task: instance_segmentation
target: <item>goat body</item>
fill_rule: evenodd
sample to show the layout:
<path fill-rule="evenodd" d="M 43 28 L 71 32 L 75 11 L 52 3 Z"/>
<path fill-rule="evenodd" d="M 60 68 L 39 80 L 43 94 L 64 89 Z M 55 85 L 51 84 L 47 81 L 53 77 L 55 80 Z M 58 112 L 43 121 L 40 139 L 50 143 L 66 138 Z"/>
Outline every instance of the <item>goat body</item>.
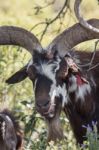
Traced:
<path fill-rule="evenodd" d="M 92 127 L 92 122 L 97 122 L 97 128 L 99 133 L 99 66 L 93 67 L 94 66 L 99 62 L 99 51 L 96 51 L 94 59 L 91 65 L 93 66 L 87 65 L 90 61 L 92 57 L 93 53 L 90 52 L 76 51 L 76 57 L 78 54 L 80 61 L 78 65 L 79 66 L 82 73 L 77 76 L 78 75 L 74 73 L 74 74 L 70 72 L 66 78 L 66 83 L 68 94 L 69 99 L 67 105 L 65 105 L 64 110 L 69 119 L 73 131 L 78 143 L 82 143 L 85 138 L 86 140 L 86 128 L 82 127 L 84 126 L 88 126 Z M 82 81 L 76 82 L 79 80 L 81 80 L 81 76 L 85 77 L 88 82 L 89 83 L 85 83 Z M 89 70 L 89 66 L 91 67 Z M 80 79 L 78 78 L 79 76 L 80 78 Z M 74 55 L 73 57 L 75 57 Z"/>

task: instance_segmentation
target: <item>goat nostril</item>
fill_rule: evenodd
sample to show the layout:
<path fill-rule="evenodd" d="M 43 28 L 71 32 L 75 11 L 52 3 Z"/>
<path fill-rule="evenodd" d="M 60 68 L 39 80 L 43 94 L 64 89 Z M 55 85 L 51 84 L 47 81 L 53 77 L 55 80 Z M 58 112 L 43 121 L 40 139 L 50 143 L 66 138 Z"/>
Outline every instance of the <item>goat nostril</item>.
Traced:
<path fill-rule="evenodd" d="M 38 108 L 44 108 L 48 106 L 50 102 L 51 101 L 48 101 L 42 104 L 37 102 L 36 105 Z"/>
<path fill-rule="evenodd" d="M 48 106 L 50 102 L 51 101 L 47 101 L 44 105 L 44 107 Z"/>

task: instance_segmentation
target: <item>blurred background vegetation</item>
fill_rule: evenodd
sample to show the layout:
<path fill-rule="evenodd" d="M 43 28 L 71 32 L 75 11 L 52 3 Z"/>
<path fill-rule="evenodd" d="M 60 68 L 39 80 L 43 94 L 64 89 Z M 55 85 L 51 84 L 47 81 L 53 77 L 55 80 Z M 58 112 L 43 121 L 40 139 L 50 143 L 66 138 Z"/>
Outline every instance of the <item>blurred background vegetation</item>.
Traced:
<path fill-rule="evenodd" d="M 4 82 L 7 78 L 18 70 L 25 64 L 27 63 L 30 58 L 30 54 L 21 48 L 14 46 L 0 46 L 0 102 L 0 106 L 3 110 L 3 108 L 8 108 L 14 111 L 20 119 L 22 126 L 25 130 L 24 149 L 27 150 L 76 150 L 80 149 L 76 146 L 75 139 L 69 125 L 69 123 L 63 113 L 61 116 L 61 120 L 64 130 L 65 140 L 57 143 L 51 142 L 48 145 L 46 142 L 47 128 L 43 119 L 35 110 L 35 105 L 33 93 L 32 89 L 33 89 L 31 81 L 27 79 L 15 85 L 8 85 Z M 45 0 L 0 0 L 0 25 L 8 25 L 19 26 L 27 29 L 34 33 L 40 40 L 43 46 L 46 46 L 56 36 L 64 30 L 72 25 L 77 22 L 77 20 L 74 14 L 73 8 L 74 4 L 74 0 Z M 95 18 L 99 18 L 99 9 L 98 0 L 86 0 L 88 1 L 83 0 L 81 7 L 81 12 L 86 19 Z M 94 50 L 94 41 L 92 42 L 86 42 L 86 44 L 80 44 L 79 49 L 88 50 Z M 67 2 L 61 14 L 59 14 L 63 7 L 65 2 Z"/>

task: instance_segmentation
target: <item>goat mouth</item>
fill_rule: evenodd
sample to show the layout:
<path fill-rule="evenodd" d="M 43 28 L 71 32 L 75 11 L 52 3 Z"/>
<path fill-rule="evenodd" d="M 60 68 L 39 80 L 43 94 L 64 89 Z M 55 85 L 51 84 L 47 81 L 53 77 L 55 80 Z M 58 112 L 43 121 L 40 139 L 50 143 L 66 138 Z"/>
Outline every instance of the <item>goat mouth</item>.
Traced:
<path fill-rule="evenodd" d="M 47 112 L 44 113 L 45 118 L 46 117 L 53 118 L 55 115 L 55 104 L 51 104 Z"/>
<path fill-rule="evenodd" d="M 54 111 L 50 111 L 52 112 L 46 112 L 43 114 L 45 117 L 46 118 L 53 118 L 55 115 Z"/>

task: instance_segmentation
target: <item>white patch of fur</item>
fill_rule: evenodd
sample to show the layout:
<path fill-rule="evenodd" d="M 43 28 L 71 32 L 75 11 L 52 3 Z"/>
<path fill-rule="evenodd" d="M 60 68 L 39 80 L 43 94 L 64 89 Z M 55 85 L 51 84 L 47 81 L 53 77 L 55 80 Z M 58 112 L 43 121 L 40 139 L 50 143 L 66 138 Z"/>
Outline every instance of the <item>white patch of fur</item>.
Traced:
<path fill-rule="evenodd" d="M 77 85 L 75 76 L 72 75 L 69 79 L 69 82 L 73 84 L 70 86 L 69 87 L 68 91 L 71 92 L 73 92 L 77 90 Z"/>
<path fill-rule="evenodd" d="M 33 59 L 31 59 L 28 64 L 27 69 L 28 71 L 28 69 L 32 64 L 33 66 Z"/>
<path fill-rule="evenodd" d="M 7 121 L 11 123 L 12 125 L 12 121 L 9 116 L 6 115 L 6 117 Z"/>
<path fill-rule="evenodd" d="M 51 103 L 54 104 L 55 103 L 54 100 L 55 102 L 55 97 L 59 97 L 61 94 L 63 99 L 62 100 L 62 106 L 63 108 L 66 102 L 67 104 L 67 97 L 66 86 L 64 83 L 62 87 L 59 85 L 60 86 L 55 86 L 57 85 L 53 83 L 50 90 L 49 95 L 51 99 Z"/>
<path fill-rule="evenodd" d="M 54 82 L 55 82 L 55 78 L 56 72 L 59 68 L 59 64 L 61 60 L 59 59 L 61 58 L 57 58 L 57 61 L 55 61 L 51 63 L 47 62 L 49 63 L 44 62 L 46 63 L 43 62 L 41 65 L 41 68 L 43 68 L 39 71 L 42 71 L 40 73 L 44 74 L 46 76 Z M 54 71 L 53 69 L 54 67 Z"/>
<path fill-rule="evenodd" d="M 62 88 L 61 86 L 58 86 L 58 91 L 57 89 L 58 94 L 61 94 L 63 99 L 62 100 L 62 106 L 63 108 L 66 102 L 66 105 L 68 101 L 67 96 L 66 84 L 63 84 Z"/>
<path fill-rule="evenodd" d="M 34 83 L 33 89 L 34 87 L 34 91 L 35 93 L 36 86 L 38 79 L 36 79 Z"/>
<path fill-rule="evenodd" d="M 69 80 L 71 83 L 71 85 L 68 90 L 70 92 L 68 93 L 75 92 L 76 92 L 76 98 L 77 100 L 80 99 L 84 101 L 86 94 L 89 93 L 90 95 L 91 91 L 91 88 L 89 82 L 87 85 L 86 83 L 82 85 L 77 85 L 77 80 L 75 76 L 73 74 Z"/>
<path fill-rule="evenodd" d="M 67 103 L 67 97 L 66 86 L 64 83 L 62 87 L 60 86 L 56 86 L 56 78 L 55 80 L 56 73 L 60 66 L 59 65 L 59 64 L 61 60 L 58 56 L 57 61 L 51 62 L 53 63 L 47 62 L 49 63 L 43 62 L 40 63 L 42 64 L 36 65 L 35 64 L 36 68 L 40 74 L 44 75 L 50 79 L 51 79 L 52 83 L 53 82 L 50 90 L 49 95 L 50 96 L 52 105 L 53 105 L 56 103 L 54 102 L 55 100 L 56 95 L 57 97 L 61 95 L 62 95 L 62 106 L 66 105 L 64 104 Z M 29 67 L 29 66 L 33 64 L 33 63 L 32 59 L 31 59 L 28 65 L 27 70 Z M 34 90 L 35 90 L 37 81 L 36 79 L 35 83 L 34 88 L 35 86 Z"/>
<path fill-rule="evenodd" d="M 49 95 L 51 99 L 51 103 L 54 104 L 55 104 L 54 100 L 55 102 L 55 97 L 59 97 L 61 94 L 63 99 L 62 100 L 62 104 L 63 108 L 66 102 L 67 104 L 67 98 L 66 85 L 64 84 L 63 83 L 62 88 L 60 85 L 56 86 L 56 78 L 55 80 L 56 73 L 59 68 L 59 62 L 61 61 L 58 57 L 57 61 L 54 62 L 50 64 L 51 63 L 45 64 L 47 63 L 44 63 L 41 65 L 42 69 L 42 74 L 43 74 L 48 77 L 48 78 L 52 80 L 53 84 L 52 83 L 51 88 L 49 94 Z M 53 69 L 54 67 L 54 71 Z"/>
<path fill-rule="evenodd" d="M 76 93 L 76 98 L 79 99 L 79 98 L 83 100 L 84 102 L 84 99 L 88 92 L 90 95 L 91 91 L 91 88 L 89 84 L 84 84 L 80 86 L 79 86 Z"/>
<path fill-rule="evenodd" d="M 57 64 L 56 62 L 57 66 L 55 69 L 55 71 L 56 73 L 58 69 L 59 71 L 60 65 L 59 64 L 61 61 L 60 57 L 57 57 Z"/>
<path fill-rule="evenodd" d="M 1 129 L 2 131 L 2 136 L 4 140 L 5 137 L 5 120 L 4 122 L 3 120 Z"/>
<path fill-rule="evenodd" d="M 55 97 L 57 94 L 57 92 L 55 88 L 53 91 L 49 93 L 49 94 L 51 98 L 51 103 L 55 104 L 54 103 Z"/>
<path fill-rule="evenodd" d="M 51 63 L 47 62 L 49 63 L 44 62 L 40 62 L 42 63 L 38 65 L 36 64 L 34 64 L 39 73 L 44 75 L 48 77 L 50 79 L 55 82 L 55 74 L 56 72 L 59 68 L 59 64 L 61 60 L 58 56 L 57 61 L 55 61 Z M 31 59 L 28 64 L 27 69 L 27 71 L 29 67 L 33 64 L 33 60 Z M 53 70 L 54 66 L 55 68 L 53 72 Z"/>
<path fill-rule="evenodd" d="M 55 65 L 56 64 L 48 64 L 45 63 L 41 64 L 41 67 L 42 69 L 40 73 L 44 74 L 46 76 L 54 82 L 55 82 L 55 74 L 52 70 Z"/>
<path fill-rule="evenodd" d="M 55 104 L 55 97 L 57 94 L 56 88 L 55 84 L 52 84 L 49 92 L 49 95 L 51 99 L 51 104 Z"/>

